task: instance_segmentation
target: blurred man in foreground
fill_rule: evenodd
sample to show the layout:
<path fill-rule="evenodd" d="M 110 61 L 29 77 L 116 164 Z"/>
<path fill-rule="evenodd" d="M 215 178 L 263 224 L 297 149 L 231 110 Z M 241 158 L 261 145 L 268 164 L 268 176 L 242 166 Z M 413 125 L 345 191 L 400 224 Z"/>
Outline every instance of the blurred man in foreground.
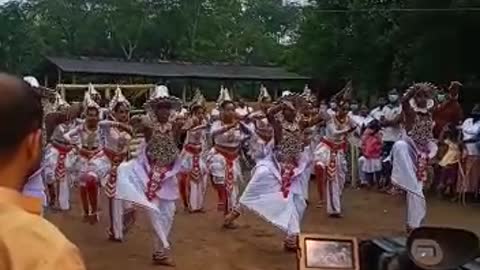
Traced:
<path fill-rule="evenodd" d="M 0 269 L 5 270 L 42 270 L 69 269 L 80 270 L 86 269 L 77 248 L 63 236 L 61 232 L 46 220 L 39 216 L 42 206 L 42 200 L 24 196 L 20 193 L 28 183 L 25 179 L 37 168 L 41 158 L 42 137 L 41 132 L 43 112 L 40 96 L 26 83 L 19 79 L 5 74 L 0 74 L 0 127 L 0 264 Z"/>

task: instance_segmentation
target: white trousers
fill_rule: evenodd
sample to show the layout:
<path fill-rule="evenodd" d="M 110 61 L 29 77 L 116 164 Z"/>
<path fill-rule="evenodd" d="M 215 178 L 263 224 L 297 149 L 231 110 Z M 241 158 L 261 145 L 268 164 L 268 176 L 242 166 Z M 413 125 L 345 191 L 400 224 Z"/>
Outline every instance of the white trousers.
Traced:
<path fill-rule="evenodd" d="M 123 240 L 124 236 L 123 216 L 124 210 L 124 201 L 116 199 L 112 199 L 111 204 L 111 219 L 112 231 L 114 238 L 118 239 Z"/>
<path fill-rule="evenodd" d="M 204 206 L 204 202 L 207 186 L 207 175 L 201 177 L 198 182 L 191 181 L 190 180 L 188 184 L 189 186 L 189 192 L 188 197 L 190 210 L 193 211 L 201 210 Z"/>
<path fill-rule="evenodd" d="M 411 192 L 406 192 L 407 212 L 407 224 L 408 228 L 413 229 L 417 228 L 421 226 L 426 215 L 426 200 L 420 196 Z"/>
<path fill-rule="evenodd" d="M 64 180 L 57 183 L 57 190 L 58 206 L 60 209 L 65 211 L 70 209 L 70 185 L 68 180 L 64 178 Z"/>
<path fill-rule="evenodd" d="M 340 214 L 341 212 L 341 197 L 342 193 L 343 185 L 339 179 L 337 179 L 332 181 L 326 180 L 326 198 L 327 204 L 326 202 L 327 209 L 326 209 L 328 214 Z"/>
<path fill-rule="evenodd" d="M 159 199 L 155 201 L 158 211 L 147 210 L 155 233 L 153 239 L 153 253 L 160 252 L 170 249 L 170 245 L 168 241 L 169 234 L 172 227 L 176 208 L 174 200 L 168 200 Z"/>

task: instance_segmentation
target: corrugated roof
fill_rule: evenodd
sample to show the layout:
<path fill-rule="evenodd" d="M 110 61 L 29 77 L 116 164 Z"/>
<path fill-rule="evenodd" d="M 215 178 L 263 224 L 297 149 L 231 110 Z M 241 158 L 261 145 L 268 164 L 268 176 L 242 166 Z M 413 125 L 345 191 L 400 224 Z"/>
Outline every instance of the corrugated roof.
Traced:
<path fill-rule="evenodd" d="M 82 59 L 77 59 L 58 57 L 47 57 L 47 60 L 64 72 L 79 73 L 122 75 L 128 75 L 152 77 L 214 79 L 258 80 L 307 80 L 311 78 L 287 71 L 283 68 L 279 67 L 246 66 L 238 65 L 213 65 L 199 64 L 177 63 L 155 63 L 129 62 L 110 59 L 106 60 Z"/>

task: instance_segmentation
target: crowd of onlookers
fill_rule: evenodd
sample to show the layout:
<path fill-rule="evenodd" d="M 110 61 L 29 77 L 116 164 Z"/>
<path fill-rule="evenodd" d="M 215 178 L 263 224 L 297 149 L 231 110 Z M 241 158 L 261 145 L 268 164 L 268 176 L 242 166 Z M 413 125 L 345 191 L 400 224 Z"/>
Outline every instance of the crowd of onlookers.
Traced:
<path fill-rule="evenodd" d="M 438 149 L 436 156 L 429 160 L 429 167 L 428 182 L 424 185 L 425 189 L 441 197 L 458 200 L 463 194 L 468 201 L 477 201 L 477 196 L 479 192 L 480 172 L 480 106 L 476 105 L 471 112 L 464 117 L 463 110 L 456 97 L 450 97 L 445 93 L 441 92 L 436 95 L 435 106 L 432 112 L 434 140 Z M 399 140 L 404 132 L 402 120 L 402 105 L 400 101 L 401 94 L 394 90 L 388 93 L 387 98 L 381 96 L 372 108 L 353 100 L 351 104 L 350 118 L 359 127 L 349 138 L 349 150 L 347 154 L 348 171 L 350 184 L 356 187 L 378 189 L 386 193 L 394 194 L 398 192 L 390 183 L 389 177 L 391 170 L 389 159 L 389 155 L 394 143 Z M 320 110 L 324 109 L 331 114 L 335 112 L 337 104 L 333 101 L 328 104 L 323 101 L 320 106 Z"/>

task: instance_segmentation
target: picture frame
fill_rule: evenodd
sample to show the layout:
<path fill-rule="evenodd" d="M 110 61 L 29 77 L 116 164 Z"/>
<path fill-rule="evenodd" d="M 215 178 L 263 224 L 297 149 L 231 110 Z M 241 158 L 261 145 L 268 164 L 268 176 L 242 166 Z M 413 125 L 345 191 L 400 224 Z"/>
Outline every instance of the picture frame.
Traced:
<path fill-rule="evenodd" d="M 354 237 L 330 235 L 310 234 L 302 234 L 299 236 L 298 265 L 298 270 L 359 270 L 360 268 L 358 240 Z"/>

